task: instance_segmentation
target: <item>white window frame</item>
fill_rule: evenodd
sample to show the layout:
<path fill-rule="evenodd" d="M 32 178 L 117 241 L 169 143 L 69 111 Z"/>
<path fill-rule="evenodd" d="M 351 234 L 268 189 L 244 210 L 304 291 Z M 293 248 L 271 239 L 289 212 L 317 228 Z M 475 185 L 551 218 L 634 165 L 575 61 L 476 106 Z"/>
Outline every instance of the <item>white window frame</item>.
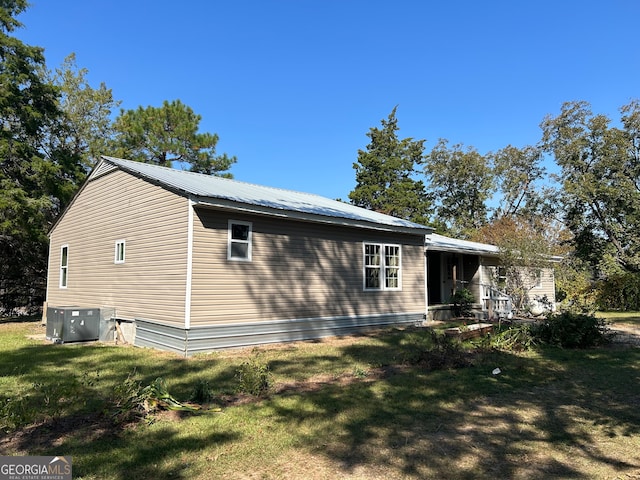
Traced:
<path fill-rule="evenodd" d="M 363 290 L 368 291 L 402 291 L 402 248 L 400 244 L 389 244 L 373 242 L 363 242 Z M 378 273 L 379 286 L 375 287 L 367 286 L 368 271 L 376 270 Z M 392 265 L 391 258 L 387 251 L 392 248 L 397 250 L 397 261 L 398 265 Z M 367 251 L 367 247 L 373 247 L 377 248 L 377 263 L 371 263 L 371 259 L 372 253 Z M 397 278 L 397 285 L 393 286 L 389 285 L 390 278 Z M 388 274 L 395 269 L 396 275 L 392 277 Z"/>
<path fill-rule="evenodd" d="M 114 264 L 124 264 L 126 259 L 126 239 L 115 240 L 114 255 Z"/>
<path fill-rule="evenodd" d="M 239 261 L 252 262 L 252 238 L 253 234 L 252 227 L 252 222 L 229 220 L 228 223 L 228 244 L 227 253 L 228 251 L 227 259 L 230 261 Z M 243 239 L 233 238 L 233 225 L 239 225 L 248 227 L 247 239 Z M 246 256 L 233 256 L 233 246 L 237 244 L 247 245 L 246 252 L 247 252 Z"/>
<path fill-rule="evenodd" d="M 60 273 L 59 282 L 59 288 L 67 288 L 68 284 L 68 275 L 69 253 L 69 244 L 63 244 L 60 248 L 60 264 L 59 275 Z"/>

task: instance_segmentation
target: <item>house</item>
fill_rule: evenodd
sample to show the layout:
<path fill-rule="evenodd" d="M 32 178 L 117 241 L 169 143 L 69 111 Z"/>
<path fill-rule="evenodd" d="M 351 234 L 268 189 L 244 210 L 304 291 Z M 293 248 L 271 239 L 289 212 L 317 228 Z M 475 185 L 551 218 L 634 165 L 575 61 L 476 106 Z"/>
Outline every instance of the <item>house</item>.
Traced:
<path fill-rule="evenodd" d="M 452 238 L 433 233 L 427 236 L 428 294 L 428 318 L 432 320 L 443 320 L 451 317 L 450 298 L 457 289 L 468 288 L 476 300 L 474 307 L 475 315 L 483 319 L 490 319 L 511 314 L 516 309 L 528 309 L 536 314 L 549 304 L 553 309 L 555 303 L 555 286 L 554 271 L 551 266 L 534 269 L 518 267 L 507 273 L 500 261 L 500 250 L 497 246 Z M 521 292 L 518 299 L 508 295 L 504 291 L 508 283 L 512 287 L 516 284 Z M 559 261 L 560 257 L 551 257 L 551 263 Z"/>
<path fill-rule="evenodd" d="M 46 308 L 48 325 L 70 311 L 71 325 L 82 309 L 99 309 L 107 332 L 113 322 L 124 339 L 137 345 L 173 351 L 186 356 L 222 348 L 307 339 L 351 333 L 363 329 L 388 325 L 414 325 L 427 317 L 425 240 L 433 231 L 428 227 L 311 194 L 289 191 L 103 156 L 63 214 L 51 229 Z"/>

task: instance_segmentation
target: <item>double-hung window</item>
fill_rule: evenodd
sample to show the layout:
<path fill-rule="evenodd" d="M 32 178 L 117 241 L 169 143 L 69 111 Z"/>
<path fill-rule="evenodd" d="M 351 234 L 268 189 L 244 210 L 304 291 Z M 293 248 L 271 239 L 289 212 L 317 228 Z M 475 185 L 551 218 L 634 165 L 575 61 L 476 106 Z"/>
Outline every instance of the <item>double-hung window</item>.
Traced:
<path fill-rule="evenodd" d="M 59 288 L 67 288 L 68 278 L 68 258 L 69 260 L 68 254 L 69 250 L 68 245 L 61 246 L 60 263 L 60 271 Z"/>
<path fill-rule="evenodd" d="M 228 229 L 228 260 L 247 261 L 251 261 L 252 251 L 252 224 L 248 222 L 229 220 Z"/>
<path fill-rule="evenodd" d="M 364 290 L 401 290 L 401 249 L 400 245 L 364 243 Z"/>
<path fill-rule="evenodd" d="M 125 262 L 125 248 L 126 244 L 125 240 L 116 240 L 115 244 L 114 263 L 119 264 L 124 264 Z"/>

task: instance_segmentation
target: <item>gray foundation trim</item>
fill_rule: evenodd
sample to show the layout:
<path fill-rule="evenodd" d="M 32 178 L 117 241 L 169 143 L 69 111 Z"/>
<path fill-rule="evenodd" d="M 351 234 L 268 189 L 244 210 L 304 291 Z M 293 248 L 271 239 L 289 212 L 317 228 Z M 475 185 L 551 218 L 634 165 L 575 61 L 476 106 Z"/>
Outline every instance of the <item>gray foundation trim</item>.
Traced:
<path fill-rule="evenodd" d="M 172 351 L 187 356 L 226 348 L 250 346 L 271 343 L 279 343 L 351 334 L 386 326 L 399 325 L 412 325 L 423 322 L 424 312 L 409 312 L 407 313 L 358 317 L 323 318 L 291 320 L 198 326 L 187 329 L 146 319 L 136 319 L 136 330 L 135 345 Z"/>

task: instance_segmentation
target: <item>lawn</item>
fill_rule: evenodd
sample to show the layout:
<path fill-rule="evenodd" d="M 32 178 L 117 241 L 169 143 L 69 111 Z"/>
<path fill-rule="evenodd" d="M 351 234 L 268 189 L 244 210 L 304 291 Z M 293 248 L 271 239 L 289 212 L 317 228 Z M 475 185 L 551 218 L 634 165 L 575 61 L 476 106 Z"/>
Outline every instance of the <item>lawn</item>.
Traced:
<path fill-rule="evenodd" d="M 640 478 L 640 348 L 616 345 L 580 351 L 547 348 L 524 353 L 486 352 L 474 355 L 470 367 L 433 370 L 415 362 L 416 355 L 431 346 L 426 329 L 387 330 L 368 335 L 227 351 L 185 359 L 166 353 L 131 347 L 96 344 L 76 345 L 51 345 L 36 337 L 45 333 L 39 322 L 0 323 L 0 386 L 3 396 L 41 406 L 38 423 L 0 436 L 0 455 L 73 455 L 74 478 L 93 479 L 153 478 L 158 479 L 285 479 L 560 478 L 625 479 Z M 188 401 L 196 385 L 208 384 L 218 395 L 212 406 L 222 408 L 191 413 L 162 412 L 142 422 L 117 425 L 105 403 L 133 379 L 145 385 L 162 376 L 172 396 Z M 235 395 L 238 367 L 250 358 L 270 367 L 276 387 L 267 399 Z"/>
<path fill-rule="evenodd" d="M 609 321 L 614 322 L 617 324 L 626 324 L 635 326 L 640 328 L 640 312 L 599 312 L 597 316 L 607 319 Z"/>

